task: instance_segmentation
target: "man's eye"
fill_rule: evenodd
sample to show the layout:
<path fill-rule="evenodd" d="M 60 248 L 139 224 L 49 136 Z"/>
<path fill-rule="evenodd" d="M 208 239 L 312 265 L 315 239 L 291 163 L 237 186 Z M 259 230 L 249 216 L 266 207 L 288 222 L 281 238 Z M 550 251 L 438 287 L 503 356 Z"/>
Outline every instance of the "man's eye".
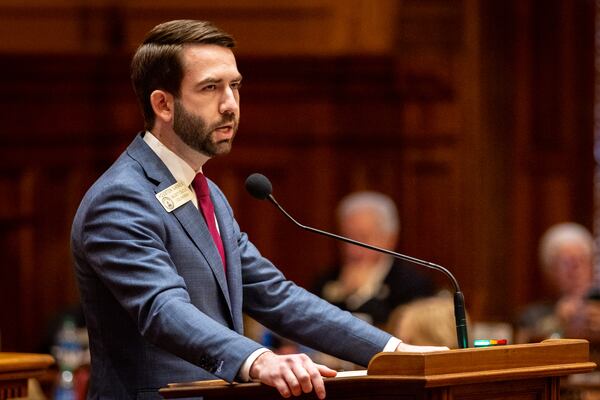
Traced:
<path fill-rule="evenodd" d="M 217 86 L 213 84 L 212 85 L 208 85 L 204 87 L 203 88 L 204 91 L 212 91 L 216 90 Z"/>
<path fill-rule="evenodd" d="M 239 90 L 241 88 L 242 84 L 241 82 L 234 82 L 230 84 L 230 87 L 235 90 Z"/>

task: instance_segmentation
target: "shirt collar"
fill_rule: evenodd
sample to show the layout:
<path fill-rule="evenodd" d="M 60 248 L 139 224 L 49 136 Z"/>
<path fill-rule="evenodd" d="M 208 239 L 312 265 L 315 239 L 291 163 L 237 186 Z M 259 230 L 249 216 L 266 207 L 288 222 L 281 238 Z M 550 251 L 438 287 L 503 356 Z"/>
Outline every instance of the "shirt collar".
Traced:
<path fill-rule="evenodd" d="M 165 146 L 150 132 L 146 131 L 143 139 L 148 145 L 164 163 L 175 179 L 175 180 L 184 184 L 190 186 L 197 172 L 185 161 L 175 153 Z"/>

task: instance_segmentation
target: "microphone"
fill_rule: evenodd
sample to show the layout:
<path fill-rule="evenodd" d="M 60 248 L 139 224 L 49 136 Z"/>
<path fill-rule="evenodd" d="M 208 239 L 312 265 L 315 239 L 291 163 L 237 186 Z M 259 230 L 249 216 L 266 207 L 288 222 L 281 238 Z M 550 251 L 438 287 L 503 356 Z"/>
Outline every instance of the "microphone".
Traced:
<path fill-rule="evenodd" d="M 272 194 L 272 184 L 264 175 L 257 173 L 253 173 L 246 179 L 245 184 L 246 190 L 254 197 L 260 200 L 268 199 L 273 204 L 290 220 L 299 227 L 305 230 L 348 243 L 393 256 L 398 259 L 422 266 L 442 272 L 449 278 L 453 285 L 455 290 L 454 297 L 454 310 L 456 326 L 458 346 L 460 348 L 468 348 L 468 340 L 466 316 L 464 296 L 460 289 L 458 282 L 451 272 L 447 269 L 439 265 L 433 263 L 368 244 L 301 224 L 292 217 L 275 199 Z"/>

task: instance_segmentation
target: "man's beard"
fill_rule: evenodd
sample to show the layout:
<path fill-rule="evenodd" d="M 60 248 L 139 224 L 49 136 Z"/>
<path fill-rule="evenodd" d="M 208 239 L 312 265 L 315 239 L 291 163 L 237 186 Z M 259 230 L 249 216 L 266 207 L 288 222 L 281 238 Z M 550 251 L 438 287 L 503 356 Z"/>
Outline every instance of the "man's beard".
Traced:
<path fill-rule="evenodd" d="M 224 114 L 220 120 L 213 124 L 209 125 L 200 117 L 188 112 L 178 99 L 174 101 L 174 114 L 173 129 L 183 142 L 193 149 L 201 153 L 210 157 L 229 153 L 231 149 L 233 138 L 237 130 L 238 124 L 236 120 L 235 114 L 231 113 Z M 218 143 L 215 141 L 214 132 L 217 128 L 231 123 L 233 131 L 233 137 L 229 140 L 224 140 Z"/>

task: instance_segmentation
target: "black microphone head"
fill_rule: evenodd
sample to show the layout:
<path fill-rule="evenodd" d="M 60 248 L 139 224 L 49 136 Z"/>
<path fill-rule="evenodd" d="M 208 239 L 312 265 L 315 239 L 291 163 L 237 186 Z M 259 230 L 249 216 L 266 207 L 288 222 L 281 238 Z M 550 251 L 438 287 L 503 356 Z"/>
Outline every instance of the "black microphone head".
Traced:
<path fill-rule="evenodd" d="M 246 179 L 245 183 L 245 187 L 248 192 L 254 197 L 260 200 L 266 200 L 272 192 L 272 187 L 271 183 L 268 178 L 261 174 L 257 173 L 253 173 Z"/>

